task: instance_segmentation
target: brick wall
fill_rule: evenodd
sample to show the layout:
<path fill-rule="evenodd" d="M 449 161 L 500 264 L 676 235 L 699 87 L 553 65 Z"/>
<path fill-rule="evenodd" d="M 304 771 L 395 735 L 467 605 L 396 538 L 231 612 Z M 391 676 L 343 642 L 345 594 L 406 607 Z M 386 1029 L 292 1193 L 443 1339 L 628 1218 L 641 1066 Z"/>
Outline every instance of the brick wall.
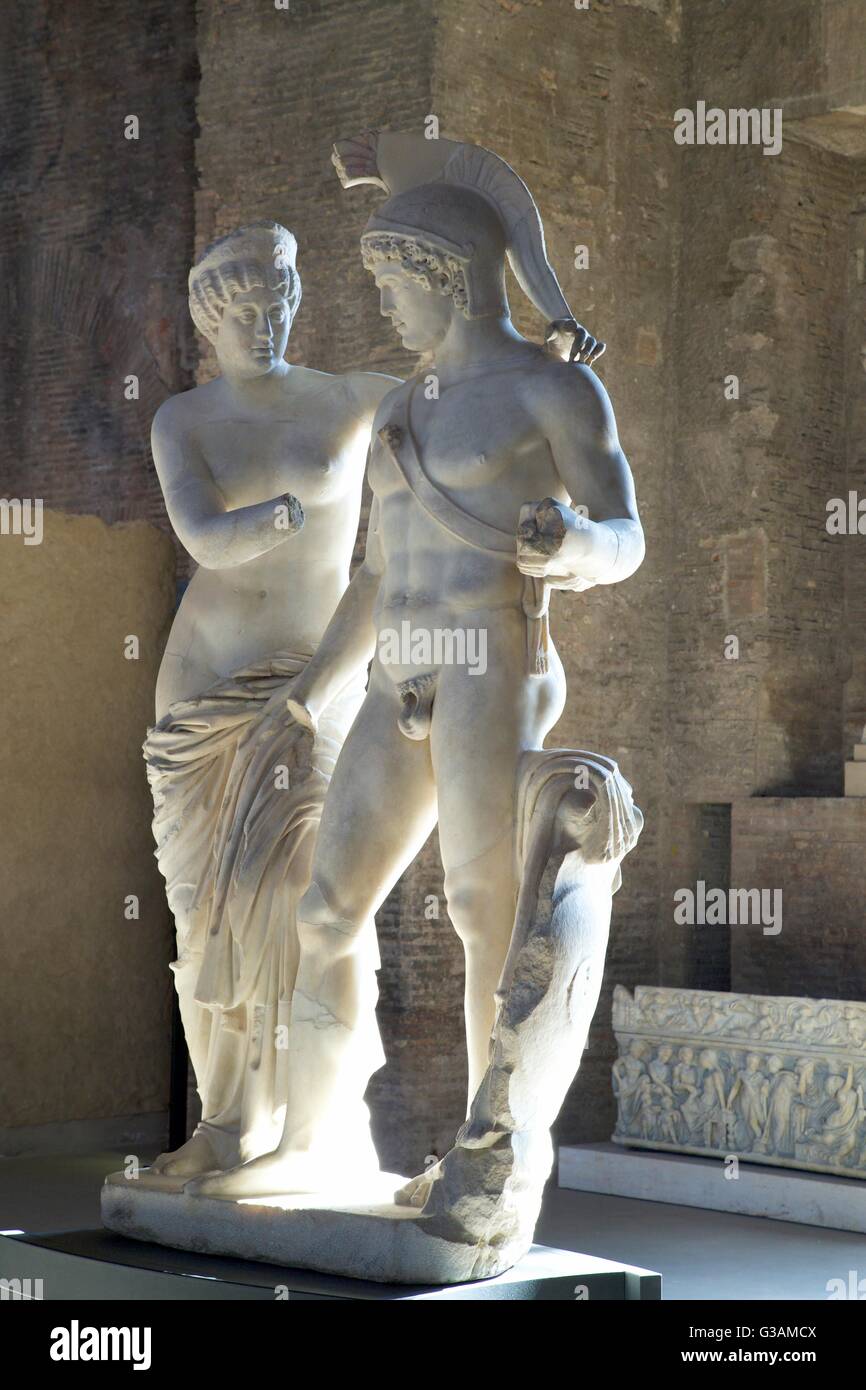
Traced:
<path fill-rule="evenodd" d="M 732 971 L 731 987 L 739 992 L 863 1000 L 866 995 L 866 924 L 864 920 L 864 845 L 866 841 L 866 799 L 789 798 L 753 798 L 734 807 L 732 826 L 732 883 L 734 887 L 780 889 L 783 922 L 779 934 L 765 934 L 759 925 L 731 929 Z"/>
<path fill-rule="evenodd" d="M 129 7 L 93 0 L 84 5 L 56 5 L 47 0 L 11 0 L 0 8 L 0 137 L 3 143 L 4 194 L 0 217 L 0 319 L 4 358 L 0 387 L 0 488 L 4 495 L 42 497 L 48 507 L 97 514 L 108 520 L 147 518 L 168 526 L 149 452 L 150 420 L 163 398 L 191 384 L 192 336 L 186 305 L 185 282 L 193 240 L 193 145 L 197 67 L 193 0 L 144 0 Z M 125 400 L 124 378 L 133 374 L 139 377 L 139 400 Z M 123 138 L 127 115 L 139 118 L 139 140 Z"/>

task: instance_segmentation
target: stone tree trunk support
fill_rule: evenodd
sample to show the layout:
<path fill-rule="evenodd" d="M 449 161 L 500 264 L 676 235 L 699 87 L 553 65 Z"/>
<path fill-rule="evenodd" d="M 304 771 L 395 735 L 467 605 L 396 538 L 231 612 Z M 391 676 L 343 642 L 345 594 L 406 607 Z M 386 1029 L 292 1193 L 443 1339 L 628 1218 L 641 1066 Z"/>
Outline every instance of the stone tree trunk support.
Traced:
<path fill-rule="evenodd" d="M 621 882 L 620 861 L 636 842 L 644 821 L 627 784 L 612 760 L 583 751 L 553 750 L 526 754 L 518 779 L 520 890 L 511 945 L 498 991 L 497 1016 L 491 1040 L 489 1066 L 453 1147 L 433 1170 L 404 1187 L 397 1199 L 423 1208 L 421 1230 L 450 1243 L 472 1266 L 463 1278 L 487 1277 L 513 1265 L 529 1249 L 552 1159 L 551 1128 L 576 1073 L 600 993 L 613 897 Z"/>

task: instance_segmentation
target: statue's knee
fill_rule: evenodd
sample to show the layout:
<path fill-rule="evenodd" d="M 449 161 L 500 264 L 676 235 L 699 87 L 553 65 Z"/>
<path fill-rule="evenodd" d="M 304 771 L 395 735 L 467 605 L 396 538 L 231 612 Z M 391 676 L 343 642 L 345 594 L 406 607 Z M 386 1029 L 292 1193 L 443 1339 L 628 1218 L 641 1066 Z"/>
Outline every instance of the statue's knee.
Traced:
<path fill-rule="evenodd" d="M 457 871 L 446 876 L 445 889 L 448 912 L 453 926 L 464 945 L 471 943 L 482 935 L 486 903 L 489 898 L 489 888 L 477 875 Z"/>
<path fill-rule="evenodd" d="M 302 955 L 340 955 L 351 949 L 360 932 L 362 924 L 356 922 L 341 909 L 345 905 L 331 900 L 314 879 L 300 900 L 297 915 L 297 927 L 299 944 Z"/>

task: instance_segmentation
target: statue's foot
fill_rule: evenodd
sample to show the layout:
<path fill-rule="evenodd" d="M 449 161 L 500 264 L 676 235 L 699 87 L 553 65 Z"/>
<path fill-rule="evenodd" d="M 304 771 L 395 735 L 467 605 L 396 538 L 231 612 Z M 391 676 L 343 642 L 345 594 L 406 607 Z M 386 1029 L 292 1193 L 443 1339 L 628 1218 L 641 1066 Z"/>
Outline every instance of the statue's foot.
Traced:
<path fill-rule="evenodd" d="M 194 1177 L 220 1169 L 223 1165 L 208 1135 L 197 1129 L 189 1140 L 176 1150 L 160 1154 L 150 1166 L 149 1173 L 169 1177 Z"/>
<path fill-rule="evenodd" d="M 256 1197 L 277 1197 L 289 1194 L 306 1194 L 318 1191 L 322 1188 L 322 1164 L 306 1152 L 281 1152 L 277 1151 L 259 1157 L 225 1172 L 212 1172 L 187 1184 L 183 1191 L 190 1195 L 232 1199 L 240 1199 Z"/>
<path fill-rule="evenodd" d="M 422 1174 L 412 1179 L 394 1193 L 394 1204 L 410 1206 L 419 1209 L 424 1207 L 435 1183 L 441 1176 L 441 1160 L 429 1168 Z"/>

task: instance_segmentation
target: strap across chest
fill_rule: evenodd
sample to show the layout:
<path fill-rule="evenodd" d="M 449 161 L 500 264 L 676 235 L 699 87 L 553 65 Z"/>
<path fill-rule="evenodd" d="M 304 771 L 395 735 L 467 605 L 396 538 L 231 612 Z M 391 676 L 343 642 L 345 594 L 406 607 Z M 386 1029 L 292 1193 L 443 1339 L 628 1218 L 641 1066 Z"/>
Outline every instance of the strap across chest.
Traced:
<path fill-rule="evenodd" d="M 378 432 L 379 441 L 387 450 L 413 495 L 426 512 L 455 538 L 472 547 L 495 555 L 516 557 L 516 535 L 505 531 L 469 513 L 435 484 L 424 469 L 411 424 L 410 413 L 412 396 L 418 384 L 415 380 L 407 393 L 401 395 L 392 412 L 390 420 Z M 522 607 L 527 619 L 527 668 L 530 675 L 545 675 L 549 669 L 549 630 L 548 619 L 549 587 L 544 580 L 525 575 Z"/>

